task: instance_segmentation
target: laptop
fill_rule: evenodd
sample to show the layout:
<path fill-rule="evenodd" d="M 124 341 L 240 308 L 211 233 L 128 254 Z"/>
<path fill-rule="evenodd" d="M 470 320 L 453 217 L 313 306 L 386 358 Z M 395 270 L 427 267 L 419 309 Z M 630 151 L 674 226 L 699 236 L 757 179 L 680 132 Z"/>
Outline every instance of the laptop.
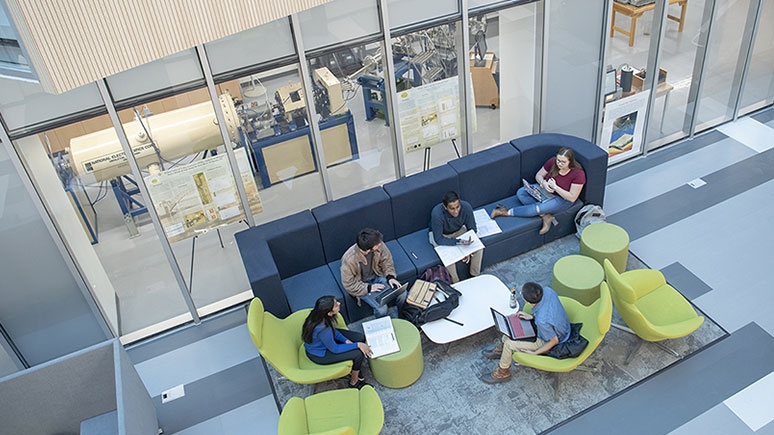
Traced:
<path fill-rule="evenodd" d="M 398 352 L 401 350 L 392 324 L 392 318 L 385 316 L 362 324 L 367 343 L 371 349 L 372 353 L 369 357 L 374 358 Z"/>
<path fill-rule="evenodd" d="M 533 322 L 533 321 L 521 319 L 517 314 L 506 316 L 494 309 L 490 307 L 491 312 L 494 319 L 494 324 L 499 331 L 513 340 L 528 340 L 532 341 L 537 336 Z"/>
<path fill-rule="evenodd" d="M 408 282 L 403 284 L 399 287 L 395 288 L 389 286 L 380 292 L 375 295 L 375 299 L 381 306 L 385 306 L 389 304 L 395 300 L 398 296 L 407 290 L 408 286 Z"/>
<path fill-rule="evenodd" d="M 522 179 L 524 188 L 525 188 L 526 192 L 536 200 L 540 202 L 544 202 L 553 198 L 555 194 L 549 192 L 544 188 L 538 184 L 531 184 L 526 181 L 526 179 Z"/>

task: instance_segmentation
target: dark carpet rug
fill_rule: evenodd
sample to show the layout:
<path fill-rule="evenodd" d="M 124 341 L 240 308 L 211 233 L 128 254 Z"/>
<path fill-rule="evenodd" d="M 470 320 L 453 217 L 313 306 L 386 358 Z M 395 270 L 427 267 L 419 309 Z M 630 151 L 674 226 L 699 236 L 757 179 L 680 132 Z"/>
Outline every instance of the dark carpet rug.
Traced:
<path fill-rule="evenodd" d="M 511 366 L 512 378 L 510 382 L 491 386 L 482 382 L 479 377 L 493 370 L 498 362 L 482 358 L 481 350 L 494 344 L 498 336 L 493 327 L 476 335 L 445 345 L 434 344 L 421 334 L 424 359 L 424 371 L 416 383 L 403 389 L 390 389 L 375 383 L 367 366 L 362 371 L 380 395 L 385 411 L 383 434 L 533 434 L 542 432 L 611 397 L 679 360 L 653 343 L 643 342 L 637 337 L 612 327 L 601 344 L 582 366 L 599 369 L 597 373 L 578 370 L 556 374 L 516 365 Z M 486 268 L 483 272 L 497 276 L 506 286 L 519 288 L 524 282 L 531 281 L 550 286 L 553 264 L 562 256 L 579 253 L 579 240 L 572 234 L 521 255 Z M 684 357 L 699 350 L 727 334 L 707 317 L 704 324 L 691 335 L 664 343 Z M 306 397 L 314 393 L 316 387 L 293 384 L 270 367 L 270 375 L 282 407 L 291 396 Z M 316 392 L 346 387 L 346 379 L 340 379 L 317 384 Z M 630 253 L 627 270 L 648 267 Z M 626 357 L 638 344 L 642 344 L 628 365 L 624 363 Z M 613 322 L 623 325 L 621 317 L 614 311 Z M 362 331 L 361 321 L 348 327 Z"/>

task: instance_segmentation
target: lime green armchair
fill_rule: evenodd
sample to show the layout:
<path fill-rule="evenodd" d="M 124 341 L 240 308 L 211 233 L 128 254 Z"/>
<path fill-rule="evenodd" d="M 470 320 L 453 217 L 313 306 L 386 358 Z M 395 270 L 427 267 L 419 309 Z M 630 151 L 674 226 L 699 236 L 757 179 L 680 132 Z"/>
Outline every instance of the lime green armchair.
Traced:
<path fill-rule="evenodd" d="M 380 432 L 384 423 L 384 411 L 382 403 L 377 393 L 373 387 L 367 385 L 360 389 L 345 389 L 328 391 L 312 395 L 304 399 L 293 397 L 287 402 L 279 418 L 278 429 L 278 435 L 302 435 L 313 434 L 322 435 L 357 434 L 361 435 L 376 434 Z"/>
<path fill-rule="evenodd" d="M 625 322 L 631 329 L 614 326 L 637 335 L 645 341 L 654 342 L 667 351 L 680 358 L 678 353 L 658 342 L 664 340 L 682 337 L 692 333 L 702 325 L 705 317 L 697 315 L 691 304 L 675 289 L 666 282 L 662 273 L 656 270 L 640 269 L 619 273 L 609 261 L 605 259 L 604 264 L 606 279 L 610 285 L 616 308 Z M 627 363 L 637 349 L 635 348 L 627 358 Z"/>
<path fill-rule="evenodd" d="M 263 304 L 259 298 L 253 298 L 248 311 L 248 329 L 251 337 L 261 356 L 281 374 L 293 382 L 299 384 L 314 384 L 328 380 L 342 377 L 350 373 L 352 366 L 352 361 L 347 361 L 329 365 L 319 365 L 314 363 L 307 357 L 301 336 L 301 332 L 304 321 L 311 310 L 307 309 L 295 312 L 284 319 L 279 319 L 264 310 Z M 347 329 L 341 315 L 336 314 L 336 328 Z"/>
<path fill-rule="evenodd" d="M 599 345 L 611 326 L 612 310 L 612 303 L 610 293 L 607 284 L 603 281 L 600 286 L 600 298 L 588 307 L 573 299 L 561 296 L 559 298 L 566 311 L 571 323 L 583 323 L 580 334 L 587 339 L 589 343 L 582 353 L 576 358 L 557 359 L 549 356 L 541 355 L 535 355 L 519 352 L 513 352 L 513 360 L 521 365 L 551 372 L 569 372 L 579 367 Z M 527 304 L 524 309 L 531 312 L 531 305 Z"/>

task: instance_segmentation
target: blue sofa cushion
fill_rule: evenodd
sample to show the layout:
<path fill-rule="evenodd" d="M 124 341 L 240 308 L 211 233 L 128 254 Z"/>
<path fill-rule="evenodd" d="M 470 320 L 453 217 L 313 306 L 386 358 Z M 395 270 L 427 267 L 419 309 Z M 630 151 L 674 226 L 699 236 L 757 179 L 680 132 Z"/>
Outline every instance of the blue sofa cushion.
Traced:
<path fill-rule="evenodd" d="M 383 188 L 390 197 L 394 220 L 395 236 L 398 238 L 410 234 L 423 228 L 428 229 L 430 220 L 430 212 L 435 205 L 441 202 L 445 193 L 451 190 L 459 192 L 459 183 L 457 174 L 449 165 L 444 165 L 385 184 Z"/>
<path fill-rule="evenodd" d="M 317 222 L 327 263 L 340 259 L 346 250 L 355 242 L 358 231 L 367 227 L 379 230 L 383 235 L 385 241 L 393 240 L 395 237 L 392 211 L 389 197 L 381 187 L 375 187 L 325 204 L 312 209 L 312 214 Z"/>
<path fill-rule="evenodd" d="M 281 279 L 284 279 L 326 264 L 323 248 L 316 220 L 308 209 L 303 211 L 256 227 L 262 236 L 266 239 Z"/>
<path fill-rule="evenodd" d="M 462 199 L 466 200 L 476 209 L 480 208 L 485 205 L 513 195 L 521 184 L 521 174 L 520 170 L 521 162 L 519 151 L 509 144 L 502 144 L 497 146 L 448 162 L 458 175 L 460 187 L 459 193 Z"/>
<path fill-rule="evenodd" d="M 399 238 L 398 241 L 408 255 L 410 260 L 414 265 L 417 271 L 417 276 L 419 276 L 428 268 L 441 264 L 440 260 L 429 240 L 429 230 L 424 228 Z"/>
<path fill-rule="evenodd" d="M 346 311 L 346 302 L 341 290 L 327 264 L 295 275 L 285 279 L 282 282 L 287 298 L 290 309 L 293 312 L 307 308 L 313 308 L 315 303 L 319 297 L 330 295 L 335 296 L 338 301 L 342 304 L 341 311 L 342 315 L 347 319 L 349 314 Z"/>
<path fill-rule="evenodd" d="M 521 172 L 524 178 L 534 183 L 534 177 L 542 165 L 562 147 L 566 146 L 573 149 L 577 160 L 587 173 L 587 182 L 579 198 L 584 203 L 603 205 L 607 171 L 608 154 L 596 145 L 582 138 L 562 134 L 547 133 L 527 136 L 509 142 L 521 153 Z"/>

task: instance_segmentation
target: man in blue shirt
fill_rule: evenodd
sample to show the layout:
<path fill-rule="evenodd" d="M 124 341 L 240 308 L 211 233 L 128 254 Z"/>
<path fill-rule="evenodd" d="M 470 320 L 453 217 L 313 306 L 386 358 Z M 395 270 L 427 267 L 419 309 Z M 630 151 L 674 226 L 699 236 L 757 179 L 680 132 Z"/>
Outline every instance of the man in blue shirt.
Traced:
<path fill-rule="evenodd" d="M 456 192 L 450 191 L 444 195 L 442 203 L 438 204 L 432 209 L 430 226 L 429 241 L 434 246 L 445 245 L 468 244 L 472 241 L 458 239 L 461 235 L 470 230 L 477 231 L 472 206 L 467 202 L 461 200 Z M 483 250 L 479 250 L 461 260 L 469 265 L 470 276 L 480 276 Z M 455 264 L 447 268 L 455 283 L 459 280 Z"/>
<path fill-rule="evenodd" d="M 521 294 L 525 301 L 533 304 L 532 315 L 522 312 L 517 312 L 519 317 L 526 320 L 534 319 L 537 332 L 537 337 L 534 342 L 524 341 L 516 341 L 504 336 L 496 347 L 490 350 L 485 350 L 481 353 L 487 358 L 500 360 L 498 367 L 490 374 L 486 375 L 481 378 L 484 382 L 491 384 L 505 382 L 511 379 L 510 367 L 513 352 L 521 352 L 539 355 L 544 354 L 558 344 L 566 341 L 570 337 L 571 327 L 568 317 L 555 292 L 549 287 L 544 288 L 535 282 L 528 282 L 522 287 Z"/>

